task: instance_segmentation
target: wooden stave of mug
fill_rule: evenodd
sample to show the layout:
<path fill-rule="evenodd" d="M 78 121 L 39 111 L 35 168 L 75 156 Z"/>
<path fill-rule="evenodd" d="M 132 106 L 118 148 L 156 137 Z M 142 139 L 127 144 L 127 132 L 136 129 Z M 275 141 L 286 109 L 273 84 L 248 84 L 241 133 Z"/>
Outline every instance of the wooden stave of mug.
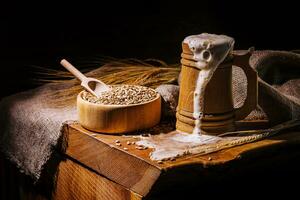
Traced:
<path fill-rule="evenodd" d="M 222 133 L 227 132 L 234 131 L 235 129 L 235 124 L 226 124 L 218 126 L 205 126 L 205 124 L 201 124 L 201 134 L 212 135 L 218 135 Z M 192 133 L 194 129 L 195 126 L 193 125 L 188 124 L 183 122 L 182 121 L 177 119 L 176 125 L 176 129 L 183 132 L 188 133 Z"/>
<path fill-rule="evenodd" d="M 229 55 L 221 65 L 217 69 L 214 74 L 214 75 L 206 87 L 204 99 L 214 99 L 217 93 L 220 96 L 224 97 L 225 101 L 221 104 L 217 104 L 214 102 L 204 102 L 204 115 L 201 121 L 201 127 L 200 127 L 204 134 L 215 135 L 228 131 L 232 131 L 235 130 L 234 119 L 234 112 L 232 94 L 232 55 Z M 181 55 L 182 72 L 181 73 L 180 97 L 176 115 L 177 120 L 176 127 L 178 130 L 190 133 L 192 132 L 195 126 L 195 120 L 193 116 L 193 95 L 189 94 L 183 94 L 188 92 L 185 88 L 195 88 L 195 81 L 198 76 L 199 70 L 196 65 L 196 60 L 193 59 L 193 53 L 185 42 L 182 45 L 183 52 Z M 219 87 L 214 87 L 219 83 L 223 83 Z M 194 89 L 190 89 L 189 92 L 193 94 Z M 181 99 L 185 97 L 189 97 L 184 100 Z M 220 89 L 215 92 L 215 88 Z"/>
<path fill-rule="evenodd" d="M 232 84 L 231 82 L 232 78 L 232 67 L 219 67 L 215 72 L 209 83 L 207 85 L 205 91 L 204 99 L 210 99 L 210 102 L 204 102 L 205 106 L 203 111 L 207 114 L 219 114 L 231 112 L 233 111 Z M 196 67 L 190 66 L 182 65 L 181 74 L 180 93 L 178 107 L 184 110 L 193 113 L 193 106 L 194 92 L 199 71 Z M 220 97 L 224 100 L 220 104 L 219 97 Z"/>

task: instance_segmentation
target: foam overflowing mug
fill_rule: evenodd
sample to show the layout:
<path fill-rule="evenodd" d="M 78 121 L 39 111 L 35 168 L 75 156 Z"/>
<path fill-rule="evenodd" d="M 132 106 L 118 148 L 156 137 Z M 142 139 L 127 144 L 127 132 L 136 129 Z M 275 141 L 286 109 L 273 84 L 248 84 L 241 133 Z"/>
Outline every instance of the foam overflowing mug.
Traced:
<path fill-rule="evenodd" d="M 182 63 L 181 73 L 180 90 L 179 99 L 176 116 L 176 127 L 178 131 L 190 133 L 200 133 L 212 135 L 217 135 L 224 132 L 235 130 L 235 121 L 243 119 L 257 106 L 257 72 L 249 66 L 249 59 L 251 55 L 250 51 L 233 52 L 234 43 L 234 39 L 228 36 L 203 33 L 202 34 L 189 36 L 185 38 L 182 44 L 181 65 Z M 239 108 L 234 108 L 233 104 L 232 87 L 232 65 L 239 67 L 244 71 L 247 78 L 247 96 L 243 105 Z"/>

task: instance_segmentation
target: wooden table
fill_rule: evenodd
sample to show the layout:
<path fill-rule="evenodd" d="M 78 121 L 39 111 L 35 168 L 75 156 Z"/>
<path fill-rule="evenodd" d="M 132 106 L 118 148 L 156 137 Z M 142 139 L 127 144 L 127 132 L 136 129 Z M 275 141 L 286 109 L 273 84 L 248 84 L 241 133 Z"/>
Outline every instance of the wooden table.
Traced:
<path fill-rule="evenodd" d="M 166 199 L 171 197 L 173 199 L 180 199 L 203 194 L 203 190 L 211 196 L 215 196 L 214 188 L 224 192 L 226 188 L 232 188 L 228 184 L 233 184 L 232 189 L 240 186 L 241 177 L 256 181 L 255 177 L 264 176 L 255 185 L 259 186 L 268 177 L 267 172 L 275 166 L 280 169 L 291 161 L 300 160 L 300 132 L 296 130 L 291 130 L 268 139 L 228 149 L 202 156 L 192 155 L 187 156 L 171 161 L 167 161 L 162 164 L 149 160 L 149 154 L 152 149 L 142 150 L 136 149 L 134 145 L 126 145 L 127 141 L 133 141 L 137 139 L 121 136 L 100 134 L 94 133 L 83 128 L 77 122 L 69 122 L 64 125 L 64 137 L 61 144 L 64 159 L 59 163 L 55 188 L 53 195 L 53 199 L 135 199 Z M 116 140 L 120 140 L 121 146 L 114 145 Z M 127 151 L 122 148 L 127 147 Z"/>

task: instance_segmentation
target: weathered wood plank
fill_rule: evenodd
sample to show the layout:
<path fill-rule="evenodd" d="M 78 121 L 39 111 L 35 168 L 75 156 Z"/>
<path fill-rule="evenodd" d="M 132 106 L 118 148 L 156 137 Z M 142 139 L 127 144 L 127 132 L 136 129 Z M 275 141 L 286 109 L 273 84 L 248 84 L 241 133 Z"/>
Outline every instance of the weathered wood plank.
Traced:
<path fill-rule="evenodd" d="M 142 197 L 126 189 L 118 184 L 111 181 L 95 173 L 68 159 L 64 160 L 59 165 L 57 177 L 56 189 L 53 194 L 53 199 L 58 200 L 81 200 L 88 199 L 111 200 L 138 200 L 142 199 Z"/>
<path fill-rule="evenodd" d="M 113 145 L 115 137 L 125 139 L 120 136 L 112 137 L 110 142 L 106 143 L 97 138 L 85 133 L 83 134 L 78 132 L 78 130 L 71 127 L 66 127 L 65 132 L 67 135 L 67 143 L 66 154 L 102 175 L 115 182 L 141 195 L 147 194 L 152 186 L 160 175 L 161 170 L 136 156 L 133 156 L 120 148 L 117 148 Z"/>

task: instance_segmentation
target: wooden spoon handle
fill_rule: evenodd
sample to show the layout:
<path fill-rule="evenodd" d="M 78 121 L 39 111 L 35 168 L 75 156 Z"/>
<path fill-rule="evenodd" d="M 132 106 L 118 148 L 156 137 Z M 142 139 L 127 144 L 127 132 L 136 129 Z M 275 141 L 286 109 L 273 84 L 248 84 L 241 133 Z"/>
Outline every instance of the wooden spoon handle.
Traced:
<path fill-rule="evenodd" d="M 60 64 L 64 67 L 76 77 L 77 77 L 79 80 L 84 81 L 87 77 L 78 70 L 70 63 L 66 60 L 65 59 L 61 60 Z"/>

